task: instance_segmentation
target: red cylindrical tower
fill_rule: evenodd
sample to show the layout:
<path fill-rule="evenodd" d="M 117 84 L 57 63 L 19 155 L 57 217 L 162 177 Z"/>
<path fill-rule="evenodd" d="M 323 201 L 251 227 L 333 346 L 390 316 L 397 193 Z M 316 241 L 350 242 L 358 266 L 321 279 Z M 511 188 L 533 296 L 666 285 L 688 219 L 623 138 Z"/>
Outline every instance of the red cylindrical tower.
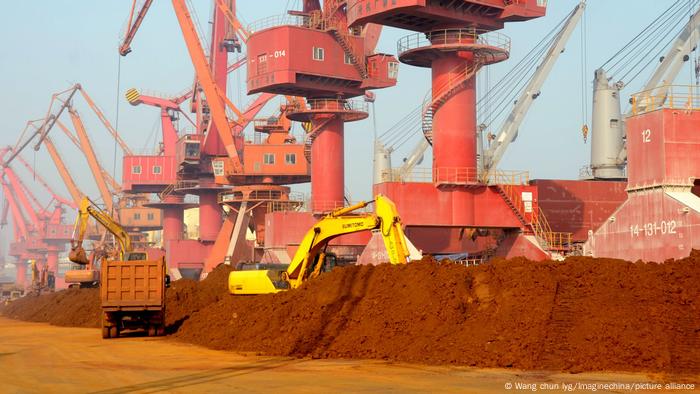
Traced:
<path fill-rule="evenodd" d="M 220 207 L 217 200 L 217 191 L 214 190 L 210 191 L 203 191 L 199 193 L 199 239 L 206 242 L 208 241 L 212 242 L 215 241 L 222 224 L 222 215 Z"/>
<path fill-rule="evenodd" d="M 433 178 L 436 185 L 461 185 L 478 183 L 476 99 L 476 74 L 481 67 L 505 60 L 509 57 L 510 39 L 499 33 L 482 31 L 474 29 L 462 29 L 454 28 L 436 30 L 425 33 L 412 34 L 399 41 L 400 60 L 405 63 L 416 66 L 432 68 L 432 90 L 423 102 L 422 128 L 426 137 L 433 146 Z"/>
<path fill-rule="evenodd" d="M 26 261 L 22 260 L 22 261 L 15 263 L 16 267 L 16 278 L 15 280 L 17 287 L 22 288 L 26 287 L 26 283 L 27 267 Z"/>
<path fill-rule="evenodd" d="M 47 253 L 47 270 L 56 274 L 58 273 L 58 250 L 48 250 Z"/>
<path fill-rule="evenodd" d="M 474 76 L 464 83 L 463 89 L 446 99 L 444 103 L 433 115 L 433 145 L 434 169 L 440 173 L 459 168 L 470 169 L 476 169 L 477 165 L 476 156 L 476 94 Z M 444 94 L 442 87 L 454 80 L 458 80 L 463 69 L 469 66 L 470 61 L 451 53 L 436 59 L 432 64 L 432 94 L 433 100 L 440 100 L 440 94 Z"/>
<path fill-rule="evenodd" d="M 167 241 L 183 239 L 182 237 L 184 226 L 184 211 L 178 207 L 171 207 L 163 209 L 163 232 L 162 237 L 164 245 Z"/>
<path fill-rule="evenodd" d="M 311 177 L 312 181 L 311 188 L 312 206 L 314 211 L 328 211 L 344 205 L 344 127 L 342 119 L 335 118 L 328 121 L 318 133 L 311 147 Z M 324 120 L 313 120 L 312 124 L 317 125 Z"/>
<path fill-rule="evenodd" d="M 311 157 L 311 175 L 312 185 L 311 208 L 312 212 L 317 213 L 326 212 L 344 206 L 345 185 L 344 180 L 344 123 L 367 118 L 366 104 L 356 101 L 341 99 L 308 99 L 306 106 L 300 106 L 290 111 L 287 116 L 291 120 L 311 123 L 311 130 L 308 130 L 307 143 L 310 147 Z"/>
<path fill-rule="evenodd" d="M 172 193 L 161 196 L 162 201 L 143 205 L 145 207 L 162 209 L 162 247 L 167 250 L 169 247 L 168 242 L 175 241 L 183 239 L 184 229 L 184 210 L 197 206 L 194 204 L 184 202 L 184 195 L 177 193 Z M 170 265 L 175 269 L 177 264 Z"/>

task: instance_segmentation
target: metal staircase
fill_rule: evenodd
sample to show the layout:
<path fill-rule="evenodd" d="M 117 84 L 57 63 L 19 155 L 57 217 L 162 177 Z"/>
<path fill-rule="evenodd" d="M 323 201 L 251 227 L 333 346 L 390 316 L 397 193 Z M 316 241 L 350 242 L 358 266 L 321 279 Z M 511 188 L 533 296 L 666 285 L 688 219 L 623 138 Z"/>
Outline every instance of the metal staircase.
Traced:
<path fill-rule="evenodd" d="M 335 114 L 317 125 L 314 128 L 307 132 L 305 139 L 304 146 L 304 156 L 309 164 L 311 162 L 311 150 L 312 144 L 321 129 L 326 126 L 329 122 L 335 118 Z"/>
<path fill-rule="evenodd" d="M 567 252 L 571 246 L 571 233 L 553 232 L 545 216 L 534 201 L 526 210 L 526 204 L 522 197 L 520 186 L 528 184 L 529 178 L 525 173 L 513 173 L 498 171 L 489 180 L 491 185 L 493 185 L 506 203 L 519 220 L 524 229 L 535 236 L 542 249 L 552 252 Z"/>
<path fill-rule="evenodd" d="M 497 183 L 495 186 L 499 194 L 511 209 L 526 230 L 531 232 L 536 238 L 542 249 L 551 252 L 567 252 L 571 246 L 571 233 L 553 232 L 545 216 L 536 204 L 533 203 L 530 209 L 531 212 L 527 212 L 525 208 L 525 204 L 518 189 L 515 184 L 501 183 Z M 530 214 L 530 220 L 526 217 Z"/>
<path fill-rule="evenodd" d="M 351 43 L 348 39 L 349 35 L 341 33 L 338 29 L 330 28 L 329 30 L 335 39 L 339 44 L 346 54 L 355 68 L 363 79 L 367 79 L 369 76 L 363 55 L 357 55 L 356 51 Z"/>
<path fill-rule="evenodd" d="M 355 47 L 349 39 L 350 35 L 348 32 L 347 20 L 344 15 L 342 17 L 338 15 L 340 13 L 345 14 L 344 8 L 347 4 L 347 0 L 330 0 L 325 3 L 322 20 L 315 25 L 326 31 L 331 33 L 355 68 L 363 79 L 367 79 L 369 76 L 363 53 L 358 53 Z"/>
<path fill-rule="evenodd" d="M 170 184 L 158 194 L 161 201 L 163 201 L 175 190 L 176 186 L 175 184 Z"/>
<path fill-rule="evenodd" d="M 432 145 L 433 125 L 433 121 L 434 115 L 440 107 L 444 105 L 447 100 L 453 96 L 473 77 L 474 77 L 481 67 L 481 63 L 475 62 L 473 63 L 458 66 L 457 69 L 463 69 L 455 74 L 451 73 L 449 78 L 436 92 L 430 91 L 426 96 L 423 103 L 423 110 L 421 124 L 424 135 L 427 141 Z M 457 71 L 456 69 L 451 71 Z"/>

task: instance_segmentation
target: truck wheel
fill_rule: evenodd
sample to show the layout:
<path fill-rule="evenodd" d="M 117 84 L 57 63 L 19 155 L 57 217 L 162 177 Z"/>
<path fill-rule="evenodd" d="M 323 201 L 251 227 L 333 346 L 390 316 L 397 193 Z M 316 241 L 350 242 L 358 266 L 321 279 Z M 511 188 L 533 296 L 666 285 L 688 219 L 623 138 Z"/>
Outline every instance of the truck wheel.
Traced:
<path fill-rule="evenodd" d="M 109 329 L 109 333 L 111 338 L 118 338 L 119 336 L 119 330 L 117 326 L 115 325 L 116 326 L 111 326 Z"/>
<path fill-rule="evenodd" d="M 156 326 L 154 325 L 148 325 L 147 332 L 149 337 L 157 336 L 156 335 Z"/>
<path fill-rule="evenodd" d="M 106 326 L 103 326 L 102 329 L 102 338 L 105 339 L 109 339 L 110 337 L 110 327 Z"/>

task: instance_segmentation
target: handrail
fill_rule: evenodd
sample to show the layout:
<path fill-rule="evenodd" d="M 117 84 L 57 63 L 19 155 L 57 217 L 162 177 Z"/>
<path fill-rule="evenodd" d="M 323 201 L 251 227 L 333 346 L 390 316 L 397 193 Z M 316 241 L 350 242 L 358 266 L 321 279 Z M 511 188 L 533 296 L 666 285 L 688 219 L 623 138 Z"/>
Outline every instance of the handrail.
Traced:
<path fill-rule="evenodd" d="M 245 28 L 250 34 L 270 28 L 287 25 L 311 28 L 310 19 L 308 16 L 283 14 L 266 17 L 251 23 Z"/>
<path fill-rule="evenodd" d="M 632 115 L 637 115 L 653 111 L 664 108 L 687 110 L 700 110 L 700 88 L 693 85 L 665 85 L 633 94 L 631 98 L 631 111 Z"/>
<path fill-rule="evenodd" d="M 368 112 L 368 104 L 365 102 L 360 100 L 340 99 L 307 99 L 306 102 L 295 102 L 290 108 L 290 112 L 315 111 L 324 111 L 339 112 L 343 111 L 362 112 Z"/>
<path fill-rule="evenodd" d="M 471 29 L 444 29 L 436 30 L 425 33 L 413 33 L 399 39 L 397 43 L 397 53 L 400 55 L 407 51 L 425 47 L 435 46 L 466 45 L 496 48 L 506 52 L 510 52 L 511 46 L 511 41 L 509 37 L 499 32 L 496 32 L 469 28 Z"/>

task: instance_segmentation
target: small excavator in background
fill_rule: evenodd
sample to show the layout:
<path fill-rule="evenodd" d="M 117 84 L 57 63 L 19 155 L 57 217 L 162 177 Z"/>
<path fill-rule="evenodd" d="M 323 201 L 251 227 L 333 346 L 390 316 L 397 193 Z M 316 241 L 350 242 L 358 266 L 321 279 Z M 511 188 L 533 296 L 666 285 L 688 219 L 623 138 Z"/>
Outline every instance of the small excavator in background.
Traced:
<path fill-rule="evenodd" d="M 299 287 L 305 280 L 317 277 L 325 267 L 332 265 L 325 249 L 331 240 L 342 235 L 364 231 L 380 230 L 391 264 L 404 264 L 408 262 L 410 254 L 407 241 L 394 202 L 382 195 L 377 195 L 373 201 L 359 203 L 355 205 L 332 211 L 315 224 L 305 235 L 289 266 L 282 265 L 278 268 L 262 270 L 236 271 L 230 273 L 228 282 L 229 292 L 235 295 L 245 295 L 274 293 Z M 375 205 L 375 213 L 351 213 L 372 203 Z"/>
<path fill-rule="evenodd" d="M 31 272 L 31 285 L 28 290 L 29 294 L 41 295 L 42 293 L 49 292 L 53 292 L 55 289 L 55 278 L 54 273 L 49 271 L 45 265 L 41 270 L 35 259 L 30 260 Z"/>
<path fill-rule="evenodd" d="M 131 244 L 131 240 L 126 230 L 106 212 L 100 208 L 87 197 L 83 197 L 80 204 L 69 255 L 69 261 L 85 267 L 86 269 L 66 271 L 65 280 L 72 287 L 96 287 L 99 283 L 100 272 L 96 263 L 105 257 L 122 260 L 145 260 L 147 255 L 143 252 L 133 252 Z M 110 233 L 114 236 L 120 248 L 116 251 L 103 241 L 89 257 L 83 247 L 83 243 L 88 225 L 90 215 Z"/>
<path fill-rule="evenodd" d="M 100 208 L 85 196 L 80 205 L 74 234 L 68 259 L 75 263 L 88 266 L 92 272 L 97 272 L 94 268 L 96 259 L 100 259 L 99 281 L 102 312 L 102 338 L 118 338 L 123 329 L 144 329 L 149 336 L 164 335 L 165 329 L 165 289 L 169 284 L 169 276 L 165 274 L 167 269 L 164 257 L 154 260 L 148 260 L 147 252 L 133 251 L 130 237 L 123 227 L 106 212 Z M 102 249 L 103 253 L 94 253 L 90 260 L 82 245 L 90 216 L 107 229 L 117 240 L 120 249 L 109 251 L 104 244 L 98 249 Z M 66 283 L 69 279 L 69 273 L 66 273 Z M 76 274 L 86 270 L 70 272 Z"/>

